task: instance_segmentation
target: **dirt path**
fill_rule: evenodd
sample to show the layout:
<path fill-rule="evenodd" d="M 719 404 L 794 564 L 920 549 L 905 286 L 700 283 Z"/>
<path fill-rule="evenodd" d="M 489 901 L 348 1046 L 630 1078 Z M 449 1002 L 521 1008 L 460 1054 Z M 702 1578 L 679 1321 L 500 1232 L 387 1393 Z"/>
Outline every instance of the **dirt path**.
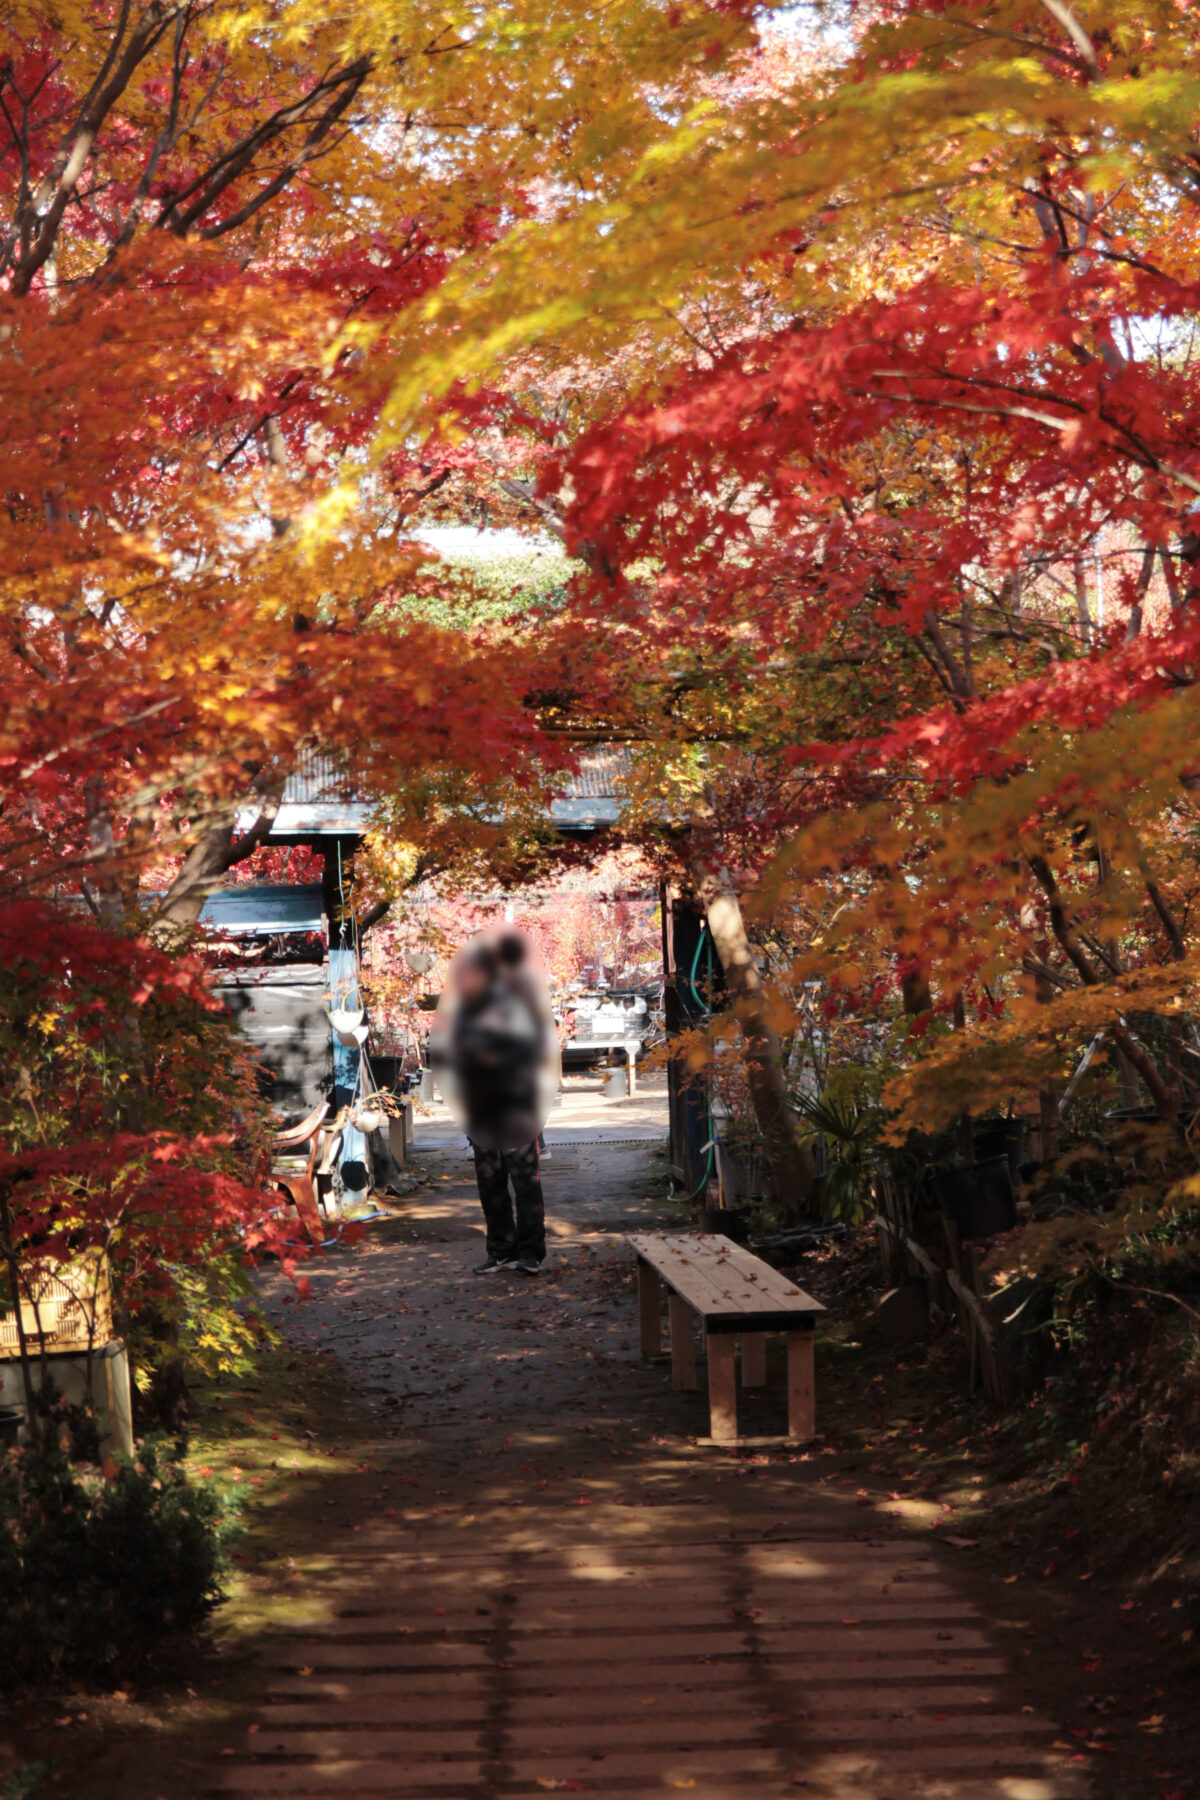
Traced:
<path fill-rule="evenodd" d="M 853 1484 L 818 1491 L 822 1452 L 730 1455 L 694 1445 L 707 1428 L 703 1396 L 673 1393 L 666 1368 L 639 1360 L 625 1230 L 662 1218 L 651 1146 L 561 1144 L 545 1173 L 553 1252 L 542 1277 L 472 1277 L 483 1239 L 468 1161 L 452 1147 L 428 1158 L 437 1179 L 367 1242 L 316 1267 L 308 1305 L 285 1305 L 282 1284 L 267 1296 L 294 1342 L 332 1350 L 377 1423 L 369 1513 L 332 1535 L 286 1625 L 258 1638 L 249 1679 L 250 1707 L 203 1774 L 203 1791 L 247 1796 L 396 1795 L 408 1800 L 497 1800 L 563 1790 L 636 1799 L 684 1790 L 696 1800 L 808 1793 L 852 1800 L 1065 1800 L 1088 1791 L 1065 1743 L 1038 1713 L 1037 1677 L 1016 1634 L 987 1627 L 962 1585 L 961 1559 L 882 1513 Z M 776 1427 L 783 1372 L 773 1361 L 770 1391 L 743 1428 Z"/>

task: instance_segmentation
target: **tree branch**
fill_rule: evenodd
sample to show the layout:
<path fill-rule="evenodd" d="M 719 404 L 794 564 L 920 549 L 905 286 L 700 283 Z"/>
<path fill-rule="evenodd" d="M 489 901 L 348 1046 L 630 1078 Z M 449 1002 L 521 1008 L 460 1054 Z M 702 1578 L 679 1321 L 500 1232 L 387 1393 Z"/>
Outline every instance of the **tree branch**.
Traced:
<path fill-rule="evenodd" d="M 1063 0 L 1039 0 L 1042 6 L 1066 32 L 1086 62 L 1092 73 L 1099 73 L 1098 57 L 1092 41 Z"/>
<path fill-rule="evenodd" d="M 357 919 L 355 925 L 356 934 L 360 939 L 364 935 L 385 917 L 390 910 L 391 902 L 387 900 L 380 900 L 375 902 L 364 911 Z"/>
<path fill-rule="evenodd" d="M 246 859 L 265 843 L 280 809 L 285 778 L 264 796 L 259 813 L 252 826 L 231 841 L 224 857 L 224 869 L 228 870 Z"/>
<path fill-rule="evenodd" d="M 164 0 L 154 0 L 133 32 L 118 60 L 114 55 L 129 12 L 125 7 L 104 68 L 81 106 L 74 131 L 67 138 L 39 193 L 30 199 L 40 221 L 27 253 L 20 258 L 13 273 L 11 292 L 19 297 L 27 294 L 34 278 L 53 253 L 63 214 L 91 156 L 95 142 L 111 108 L 121 96 L 140 63 L 145 59 L 180 11 L 179 6 L 166 4 Z M 108 67 L 112 72 L 106 82 L 102 77 Z M 45 205 L 40 205 L 40 194 L 45 196 Z"/>
<path fill-rule="evenodd" d="M 157 227 L 182 237 L 208 212 L 221 195 L 249 169 L 260 152 L 294 126 L 306 122 L 317 108 L 328 102 L 312 124 L 303 144 L 266 186 L 229 217 L 200 231 L 203 238 L 217 237 L 243 223 L 274 197 L 315 153 L 323 139 L 350 106 L 374 67 L 370 58 L 365 56 L 326 76 L 297 101 L 276 111 L 218 160 L 165 203 L 155 222 Z"/>
<path fill-rule="evenodd" d="M 1046 897 L 1049 906 L 1052 931 L 1059 945 L 1077 971 L 1083 984 L 1088 987 L 1099 985 L 1100 977 L 1085 954 L 1070 925 L 1061 891 L 1044 855 L 1035 853 L 1027 858 L 1029 866 Z"/>

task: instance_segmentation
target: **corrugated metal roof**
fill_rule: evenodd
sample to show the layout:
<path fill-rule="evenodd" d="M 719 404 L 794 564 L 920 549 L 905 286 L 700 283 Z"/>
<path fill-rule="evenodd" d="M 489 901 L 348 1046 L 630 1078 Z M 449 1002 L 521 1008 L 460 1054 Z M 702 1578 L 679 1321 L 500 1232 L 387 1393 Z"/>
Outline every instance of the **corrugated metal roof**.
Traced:
<path fill-rule="evenodd" d="M 284 790 L 281 806 L 269 836 L 272 842 L 306 835 L 331 837 L 354 835 L 363 829 L 373 801 L 360 790 L 339 759 L 324 752 L 304 751 Z M 581 752 L 578 772 L 561 779 L 561 794 L 550 803 L 549 816 L 554 823 L 566 829 L 588 829 L 617 822 L 623 781 L 631 767 L 631 754 L 626 746 L 600 745 Z M 250 825 L 257 811 L 248 807 L 239 817 L 239 826 Z"/>
<path fill-rule="evenodd" d="M 354 792 L 354 784 L 339 761 L 330 755 L 312 750 L 303 751 L 296 769 L 289 777 L 283 793 L 283 804 L 298 806 L 316 803 L 328 803 L 363 798 Z"/>
<path fill-rule="evenodd" d="M 366 799 L 340 761 L 327 753 L 307 749 L 301 755 L 297 768 L 288 779 L 283 796 L 284 804 L 302 804 Z M 614 797 L 631 768 L 631 753 L 626 745 L 599 745 L 580 752 L 578 772 L 563 781 L 569 799 Z"/>
<path fill-rule="evenodd" d="M 578 773 L 563 782 L 568 800 L 594 799 L 616 799 L 622 791 L 623 782 L 630 772 L 632 764 L 631 753 L 625 745 L 595 747 L 580 754 Z"/>

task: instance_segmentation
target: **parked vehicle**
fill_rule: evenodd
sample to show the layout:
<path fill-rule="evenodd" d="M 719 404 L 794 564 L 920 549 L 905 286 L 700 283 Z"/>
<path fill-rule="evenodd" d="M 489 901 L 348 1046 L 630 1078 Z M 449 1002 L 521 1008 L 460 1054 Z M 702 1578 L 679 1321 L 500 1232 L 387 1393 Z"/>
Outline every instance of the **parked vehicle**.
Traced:
<path fill-rule="evenodd" d="M 615 1055 L 624 1057 L 630 1044 L 635 1046 L 635 1057 L 644 1054 L 645 1040 L 651 1020 L 647 997 L 635 990 L 604 988 L 584 991 L 563 997 L 560 1014 L 569 1021 L 569 1033 L 562 1045 L 563 1064 L 593 1062 Z"/>

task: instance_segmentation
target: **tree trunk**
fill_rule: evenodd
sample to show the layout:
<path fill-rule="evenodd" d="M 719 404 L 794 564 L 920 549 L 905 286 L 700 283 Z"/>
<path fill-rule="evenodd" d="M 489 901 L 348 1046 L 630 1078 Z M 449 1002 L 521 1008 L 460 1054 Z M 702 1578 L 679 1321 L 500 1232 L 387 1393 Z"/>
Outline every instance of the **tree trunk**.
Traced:
<path fill-rule="evenodd" d="M 1051 1162 L 1058 1156 L 1060 1116 L 1057 1090 L 1048 1085 L 1039 1089 L 1038 1113 L 1041 1159 L 1043 1163 Z M 1032 953 L 1039 967 L 1045 965 L 1050 953 L 1049 940 L 1037 935 L 1040 928 L 1036 908 L 1028 902 L 1021 908 L 1020 927 L 1030 941 Z M 1054 1000 L 1055 986 L 1046 976 L 1035 969 L 1032 974 L 1034 996 L 1038 1003 L 1048 1005 Z"/>
<path fill-rule="evenodd" d="M 764 1143 L 775 1202 L 790 1215 L 802 1214 L 815 1186 L 817 1170 L 812 1154 L 802 1140 L 787 1089 L 779 1039 L 766 1014 L 767 991 L 746 931 L 738 897 L 729 874 L 716 858 L 695 850 L 691 859 L 691 872 L 742 1035 L 748 1084 L 756 1118 Z"/>
<path fill-rule="evenodd" d="M 257 781 L 249 798 L 260 809 L 252 825 L 238 836 L 232 808 L 212 820 L 201 832 L 156 913 L 149 935 L 162 950 L 183 950 L 195 931 L 204 906 L 224 875 L 266 841 L 281 804 L 285 777 L 275 772 L 270 779 Z"/>
<path fill-rule="evenodd" d="M 901 977 L 902 1002 L 904 1014 L 909 1017 L 918 1017 L 932 1010 L 933 998 L 927 972 L 922 965 L 913 964 Z"/>
<path fill-rule="evenodd" d="M 41 1420 L 36 1408 L 34 1382 L 22 1310 L 23 1299 L 20 1264 L 13 1238 L 11 1211 L 5 1191 L 0 1188 L 0 1255 L 3 1259 L 11 1293 L 17 1335 L 19 1360 L 26 1405 L 26 1424 L 30 1442 L 39 1445 L 42 1435 Z"/>
<path fill-rule="evenodd" d="M 144 1321 L 154 1347 L 154 1357 L 149 1369 L 149 1386 L 139 1397 L 139 1409 L 149 1429 L 178 1433 L 185 1429 L 192 1411 L 192 1406 L 179 1321 L 161 1307 L 153 1307 Z"/>
<path fill-rule="evenodd" d="M 959 1124 L 960 1146 L 964 1164 L 970 1166 L 976 1162 L 973 1120 L 970 1111 L 965 1111 L 960 1115 Z M 962 989 L 955 992 L 952 1004 L 953 1014 L 953 1022 L 955 1030 L 965 1032 L 966 1026 L 965 998 Z"/>
<path fill-rule="evenodd" d="M 1077 971 L 1083 986 L 1100 986 L 1101 978 L 1079 941 L 1055 877 L 1044 854 L 1035 854 L 1028 857 L 1029 866 L 1047 898 L 1052 930 L 1059 945 Z M 1178 1116 L 1182 1095 L 1165 1081 L 1148 1054 L 1123 1021 L 1117 1021 L 1109 1027 L 1114 1045 L 1145 1083 L 1161 1119 L 1170 1124 Z"/>
<path fill-rule="evenodd" d="M 235 828 L 230 820 L 205 830 L 188 852 L 176 877 L 156 912 L 149 934 L 159 948 L 169 951 L 183 949 L 194 933 L 204 906 L 230 865 L 229 854 Z"/>

